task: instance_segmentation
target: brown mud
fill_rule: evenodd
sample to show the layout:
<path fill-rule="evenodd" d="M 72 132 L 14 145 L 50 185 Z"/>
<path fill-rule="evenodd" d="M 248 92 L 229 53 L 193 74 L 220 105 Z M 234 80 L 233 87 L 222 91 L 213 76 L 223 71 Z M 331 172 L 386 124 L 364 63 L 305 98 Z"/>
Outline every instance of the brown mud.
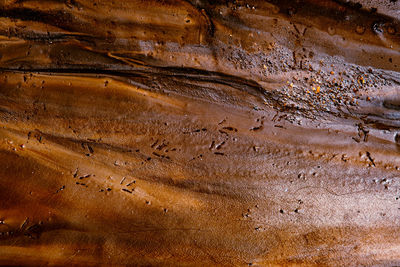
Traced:
<path fill-rule="evenodd" d="M 96 266 L 100 265 L 213 266 L 396 266 L 400 261 L 400 1 L 279 0 L 263 1 L 171 1 L 0 0 L 0 265 Z"/>

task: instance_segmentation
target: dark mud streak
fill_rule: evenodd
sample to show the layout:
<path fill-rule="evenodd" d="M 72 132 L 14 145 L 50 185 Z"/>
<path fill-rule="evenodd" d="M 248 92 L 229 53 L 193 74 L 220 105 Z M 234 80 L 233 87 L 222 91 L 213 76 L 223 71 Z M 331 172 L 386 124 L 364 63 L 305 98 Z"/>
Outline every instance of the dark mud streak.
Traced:
<path fill-rule="evenodd" d="M 184 82 L 185 80 L 194 81 L 200 81 L 213 83 L 227 85 L 238 90 L 244 91 L 255 96 L 265 95 L 270 97 L 270 93 L 257 83 L 257 82 L 236 76 L 217 72 L 191 68 L 159 67 L 149 66 L 151 69 L 141 70 L 121 71 L 113 69 L 100 69 L 93 68 L 89 69 L 83 68 L 68 68 L 46 69 L 24 69 L 18 68 L 14 69 L 8 68 L 0 68 L 0 71 L 5 72 L 31 72 L 41 74 L 57 74 L 78 75 L 87 74 L 100 75 L 108 77 L 122 77 L 134 79 L 135 78 L 144 78 L 153 79 L 156 77 L 167 79 L 171 77 L 178 78 Z"/>
<path fill-rule="evenodd" d="M 31 9 L 27 8 L 13 8 L 9 9 L 1 8 L 0 11 L 0 17 L 14 18 L 23 20 L 28 21 L 32 21 L 41 22 L 50 25 L 55 26 L 61 29 L 67 30 L 68 31 L 73 29 L 67 26 L 73 22 L 73 18 L 71 14 L 67 12 L 60 11 L 46 12 Z"/>

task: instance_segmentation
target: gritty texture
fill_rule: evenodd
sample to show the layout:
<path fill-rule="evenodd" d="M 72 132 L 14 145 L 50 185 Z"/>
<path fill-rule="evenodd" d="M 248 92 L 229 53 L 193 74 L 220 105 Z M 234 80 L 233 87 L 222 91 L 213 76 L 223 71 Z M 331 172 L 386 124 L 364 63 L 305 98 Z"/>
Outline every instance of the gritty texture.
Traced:
<path fill-rule="evenodd" d="M 96 0 L 0 0 L 0 264 L 22 266 L 144 266 L 395 266 L 400 264 L 400 1 L 289 0 L 219 1 L 193 0 L 128 0 L 124 1 Z"/>

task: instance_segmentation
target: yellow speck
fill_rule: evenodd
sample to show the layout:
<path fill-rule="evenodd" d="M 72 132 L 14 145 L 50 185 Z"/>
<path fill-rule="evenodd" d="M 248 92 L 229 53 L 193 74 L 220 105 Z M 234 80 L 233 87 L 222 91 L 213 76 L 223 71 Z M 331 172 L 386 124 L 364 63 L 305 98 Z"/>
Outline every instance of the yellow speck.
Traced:
<path fill-rule="evenodd" d="M 290 83 L 290 87 L 293 87 L 295 85 L 292 83 Z"/>
<path fill-rule="evenodd" d="M 265 64 L 263 65 L 264 69 L 267 69 L 267 66 Z"/>
<path fill-rule="evenodd" d="M 320 86 L 317 86 L 316 91 L 316 93 L 319 93 L 320 91 Z"/>

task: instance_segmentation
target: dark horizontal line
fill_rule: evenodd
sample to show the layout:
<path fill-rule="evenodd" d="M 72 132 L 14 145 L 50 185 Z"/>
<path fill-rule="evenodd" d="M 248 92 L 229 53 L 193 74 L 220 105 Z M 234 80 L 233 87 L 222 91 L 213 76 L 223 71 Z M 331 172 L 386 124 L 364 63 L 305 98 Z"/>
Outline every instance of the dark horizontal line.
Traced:
<path fill-rule="evenodd" d="M 238 90 L 245 91 L 256 96 L 260 94 L 267 95 L 268 93 L 255 81 L 236 76 L 223 73 L 192 68 L 182 67 L 184 68 L 172 67 L 151 66 L 146 69 L 144 68 L 120 70 L 99 68 L 49 68 L 37 69 L 5 68 L 0 68 L 0 71 L 7 72 L 19 72 L 24 73 L 29 72 L 40 73 L 71 74 L 85 74 L 104 75 L 117 76 L 131 78 L 136 77 L 149 78 L 149 75 L 153 75 L 167 77 L 176 77 L 205 82 L 217 83 L 229 86 Z"/>

